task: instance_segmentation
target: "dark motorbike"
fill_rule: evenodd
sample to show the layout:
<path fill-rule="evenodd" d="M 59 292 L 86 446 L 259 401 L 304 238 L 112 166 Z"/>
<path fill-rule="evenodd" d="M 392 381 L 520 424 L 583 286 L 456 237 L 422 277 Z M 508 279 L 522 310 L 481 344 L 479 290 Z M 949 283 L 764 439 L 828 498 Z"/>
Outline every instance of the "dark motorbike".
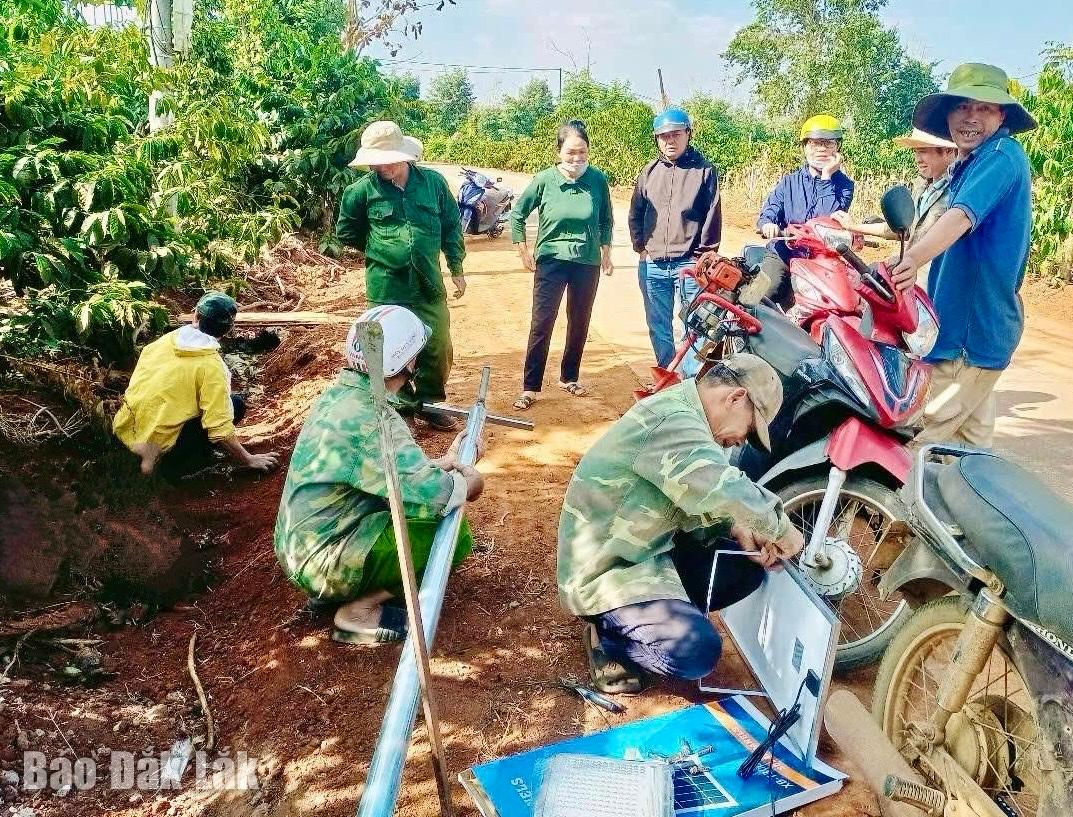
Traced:
<path fill-rule="evenodd" d="M 1051 817 L 1073 814 L 1073 555 L 1070 543 L 1073 507 L 1056 496 L 1034 475 L 991 453 L 935 445 L 922 448 L 901 496 L 908 510 L 909 542 L 880 581 L 881 593 L 899 592 L 916 607 L 888 647 L 875 683 L 873 713 L 886 736 L 932 789 L 907 786 L 899 798 L 929 813 L 977 817 Z"/>

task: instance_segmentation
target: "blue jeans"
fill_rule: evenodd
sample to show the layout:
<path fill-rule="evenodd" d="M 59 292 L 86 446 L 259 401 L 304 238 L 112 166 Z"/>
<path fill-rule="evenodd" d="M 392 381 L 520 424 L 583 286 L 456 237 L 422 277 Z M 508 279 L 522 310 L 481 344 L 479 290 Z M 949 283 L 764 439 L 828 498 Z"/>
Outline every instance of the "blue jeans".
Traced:
<path fill-rule="evenodd" d="M 691 278 L 680 279 L 680 270 L 694 265 L 694 260 L 687 258 L 672 261 L 640 260 L 638 267 L 638 279 L 643 298 L 650 339 L 658 365 L 665 368 L 671 363 L 676 351 L 676 342 L 681 340 L 685 333 L 684 323 L 679 319 L 676 326 L 675 315 L 680 312 L 682 303 L 692 300 L 699 290 L 697 282 Z M 679 369 L 684 377 L 694 377 L 701 366 L 692 353 L 688 352 Z"/>

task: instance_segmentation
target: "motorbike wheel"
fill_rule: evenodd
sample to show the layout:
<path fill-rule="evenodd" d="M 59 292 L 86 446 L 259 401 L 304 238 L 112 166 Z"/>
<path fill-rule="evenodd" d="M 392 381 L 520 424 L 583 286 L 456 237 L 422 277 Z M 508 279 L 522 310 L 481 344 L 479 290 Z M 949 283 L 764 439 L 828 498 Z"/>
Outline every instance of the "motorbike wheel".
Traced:
<path fill-rule="evenodd" d="M 878 591 L 879 580 L 897 554 L 879 554 L 878 546 L 890 525 L 903 517 L 903 505 L 892 490 L 873 480 L 851 473 L 843 486 L 828 535 L 835 548 L 836 566 L 852 572 L 859 564 L 859 578 L 849 582 L 850 590 L 842 590 L 846 583 L 835 582 L 836 591 L 829 590 L 813 579 L 809 570 L 798 565 L 840 620 L 839 642 L 834 669 L 843 672 L 874 663 L 879 660 L 887 646 L 910 612 L 907 602 L 897 593 L 885 600 L 880 599 Z M 807 543 L 810 539 L 828 481 L 826 474 L 791 482 L 777 491 L 789 518 L 802 532 Z"/>
<path fill-rule="evenodd" d="M 993 650 L 990 659 L 971 687 L 962 710 L 951 718 L 947 728 L 945 748 L 1005 813 L 1022 817 L 1044 817 L 1041 735 L 1032 695 L 1017 669 L 1008 645 L 1003 638 Z M 879 669 L 874 689 L 872 712 L 885 734 L 900 751 L 907 741 L 906 728 L 909 723 L 927 721 L 936 707 L 936 698 L 941 677 L 949 670 L 967 614 L 966 603 L 958 596 L 945 596 L 918 607 L 892 641 Z M 927 779 L 926 769 L 918 768 Z"/>

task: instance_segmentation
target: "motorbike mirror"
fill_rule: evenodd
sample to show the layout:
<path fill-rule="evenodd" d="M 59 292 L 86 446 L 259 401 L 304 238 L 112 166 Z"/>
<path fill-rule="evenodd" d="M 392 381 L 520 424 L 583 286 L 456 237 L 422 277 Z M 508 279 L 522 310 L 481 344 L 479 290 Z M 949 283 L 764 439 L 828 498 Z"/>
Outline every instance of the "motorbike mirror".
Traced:
<path fill-rule="evenodd" d="M 501 177 L 497 177 L 496 180 L 496 182 L 502 182 L 503 180 L 503 178 Z"/>
<path fill-rule="evenodd" d="M 759 268 L 767 253 L 767 249 L 763 246 L 747 245 L 743 251 L 743 255 L 745 264 L 748 269 L 753 270 Z"/>
<path fill-rule="evenodd" d="M 880 204 L 884 218 L 891 230 L 897 234 L 904 235 L 912 225 L 916 212 L 912 196 L 908 188 L 903 185 L 899 185 L 886 191 L 882 197 Z"/>

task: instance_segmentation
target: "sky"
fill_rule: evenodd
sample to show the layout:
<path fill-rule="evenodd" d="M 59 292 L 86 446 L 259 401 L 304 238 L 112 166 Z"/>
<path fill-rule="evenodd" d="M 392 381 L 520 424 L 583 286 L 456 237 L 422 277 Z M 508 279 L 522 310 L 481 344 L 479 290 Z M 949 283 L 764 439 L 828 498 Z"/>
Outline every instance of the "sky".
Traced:
<path fill-rule="evenodd" d="M 659 96 L 656 67 L 662 68 L 669 96 L 680 101 L 699 91 L 741 103 L 748 102 L 748 89 L 740 87 L 719 56 L 739 28 L 753 20 L 753 10 L 748 0 L 458 0 L 441 12 L 423 11 L 424 34 L 416 41 L 410 40 L 394 58 L 381 47 L 370 49 L 370 55 L 381 59 L 389 70 L 416 74 L 424 87 L 443 67 L 426 63 L 450 63 L 480 66 L 576 70 L 588 66 L 598 81 L 627 80 L 639 96 L 655 101 Z M 896 27 L 911 55 L 938 63 L 937 72 L 945 77 L 960 62 L 990 62 L 1031 86 L 1041 65 L 1040 52 L 1048 41 L 1073 42 L 1073 19 L 1068 0 L 1026 0 L 1000 3 L 990 0 L 891 0 L 881 13 L 887 25 Z M 559 71 L 472 69 L 468 72 L 480 102 L 493 102 L 537 76 L 546 78 L 554 94 L 558 89 Z"/>

